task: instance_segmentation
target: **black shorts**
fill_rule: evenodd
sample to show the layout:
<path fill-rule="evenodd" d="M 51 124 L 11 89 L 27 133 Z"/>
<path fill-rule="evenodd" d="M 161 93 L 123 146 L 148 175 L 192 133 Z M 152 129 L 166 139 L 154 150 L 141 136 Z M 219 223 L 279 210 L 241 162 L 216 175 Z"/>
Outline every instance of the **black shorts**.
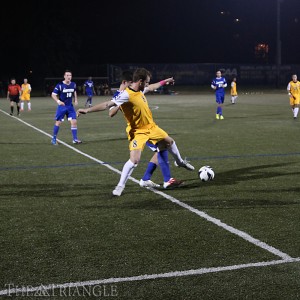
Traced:
<path fill-rule="evenodd" d="M 9 96 L 10 100 L 11 101 L 12 101 L 16 103 L 19 103 L 20 102 L 19 95 L 11 95 Z"/>

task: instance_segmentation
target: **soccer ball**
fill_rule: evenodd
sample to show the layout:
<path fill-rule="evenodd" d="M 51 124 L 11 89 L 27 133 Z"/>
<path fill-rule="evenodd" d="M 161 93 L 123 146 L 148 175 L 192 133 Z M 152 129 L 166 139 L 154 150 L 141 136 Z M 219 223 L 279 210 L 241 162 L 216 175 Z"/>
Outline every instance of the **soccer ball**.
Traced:
<path fill-rule="evenodd" d="M 198 172 L 198 175 L 201 181 L 205 182 L 210 181 L 214 179 L 215 174 L 213 170 L 210 166 L 204 166 L 200 168 Z"/>

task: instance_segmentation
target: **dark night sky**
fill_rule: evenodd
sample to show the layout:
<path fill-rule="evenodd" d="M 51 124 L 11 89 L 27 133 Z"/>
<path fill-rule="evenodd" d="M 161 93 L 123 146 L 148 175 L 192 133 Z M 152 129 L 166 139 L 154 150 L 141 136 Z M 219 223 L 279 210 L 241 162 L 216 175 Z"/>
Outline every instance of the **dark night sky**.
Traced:
<path fill-rule="evenodd" d="M 1 68 L 0 73 L 1 77 L 24 73 L 30 69 L 41 76 L 60 75 L 66 67 L 73 68 L 81 64 L 134 63 L 255 63 L 254 46 L 258 43 L 268 43 L 270 48 L 268 63 L 275 63 L 276 51 L 276 0 L 182 0 L 140 1 L 132 0 L 127 2 L 86 0 L 61 1 L 55 0 L 31 0 L 24 2 L 17 1 L 8 3 L 10 7 L 1 19 L 2 40 L 0 62 Z M 291 63 L 300 64 L 300 0 L 284 0 L 281 7 L 282 64 Z"/>

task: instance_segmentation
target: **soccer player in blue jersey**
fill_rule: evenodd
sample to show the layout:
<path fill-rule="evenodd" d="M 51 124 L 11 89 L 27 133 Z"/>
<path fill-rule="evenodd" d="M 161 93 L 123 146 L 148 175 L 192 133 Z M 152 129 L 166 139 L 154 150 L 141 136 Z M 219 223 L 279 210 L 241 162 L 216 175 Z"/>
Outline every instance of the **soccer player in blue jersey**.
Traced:
<path fill-rule="evenodd" d="M 92 80 L 92 77 L 89 77 L 88 80 L 86 80 L 84 84 L 85 92 L 88 98 L 87 99 L 85 105 L 85 107 L 91 107 L 92 105 L 92 98 L 96 93 L 95 94 L 94 84 Z"/>
<path fill-rule="evenodd" d="M 214 78 L 211 84 L 211 88 L 215 90 L 216 102 L 217 104 L 216 119 L 224 119 L 223 114 L 223 109 L 222 109 L 225 97 L 225 88 L 227 87 L 227 83 L 226 80 L 222 75 L 220 70 L 219 69 L 216 73 L 216 78 Z"/>
<path fill-rule="evenodd" d="M 79 144 L 83 143 L 77 138 L 77 117 L 76 112 L 73 105 L 73 97 L 74 99 L 74 104 L 78 106 L 78 102 L 76 88 L 76 83 L 72 82 L 72 71 L 66 70 L 64 74 L 64 80 L 56 85 L 51 95 L 54 100 L 58 105 L 56 110 L 55 123 L 53 130 L 52 144 L 57 146 L 57 137 L 60 127 L 62 121 L 64 121 L 64 117 L 66 116 L 68 120 L 71 124 L 71 130 L 73 138 L 73 144 Z"/>

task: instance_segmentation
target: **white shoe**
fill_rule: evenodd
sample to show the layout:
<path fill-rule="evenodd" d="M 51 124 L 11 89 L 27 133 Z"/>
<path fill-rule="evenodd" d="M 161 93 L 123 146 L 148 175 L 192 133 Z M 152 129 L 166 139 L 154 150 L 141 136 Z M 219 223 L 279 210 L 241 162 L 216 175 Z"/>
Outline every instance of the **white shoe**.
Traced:
<path fill-rule="evenodd" d="M 174 160 L 174 165 L 177 167 L 183 167 L 187 169 L 188 170 L 193 171 L 195 169 L 194 166 L 192 166 L 186 159 L 184 160 L 179 164 L 175 161 Z"/>
<path fill-rule="evenodd" d="M 165 189 L 170 188 L 172 188 L 180 186 L 183 182 L 184 181 L 179 180 L 174 179 L 176 178 L 169 178 L 171 179 L 167 182 L 164 182 L 163 186 Z"/>
<path fill-rule="evenodd" d="M 160 187 L 160 185 L 155 183 L 150 180 L 147 180 L 145 181 L 141 179 L 139 183 L 140 186 L 143 187 L 150 187 L 155 188 Z"/>
<path fill-rule="evenodd" d="M 125 187 L 126 186 L 121 186 L 117 185 L 113 191 L 112 194 L 115 196 L 121 196 L 122 193 Z"/>

